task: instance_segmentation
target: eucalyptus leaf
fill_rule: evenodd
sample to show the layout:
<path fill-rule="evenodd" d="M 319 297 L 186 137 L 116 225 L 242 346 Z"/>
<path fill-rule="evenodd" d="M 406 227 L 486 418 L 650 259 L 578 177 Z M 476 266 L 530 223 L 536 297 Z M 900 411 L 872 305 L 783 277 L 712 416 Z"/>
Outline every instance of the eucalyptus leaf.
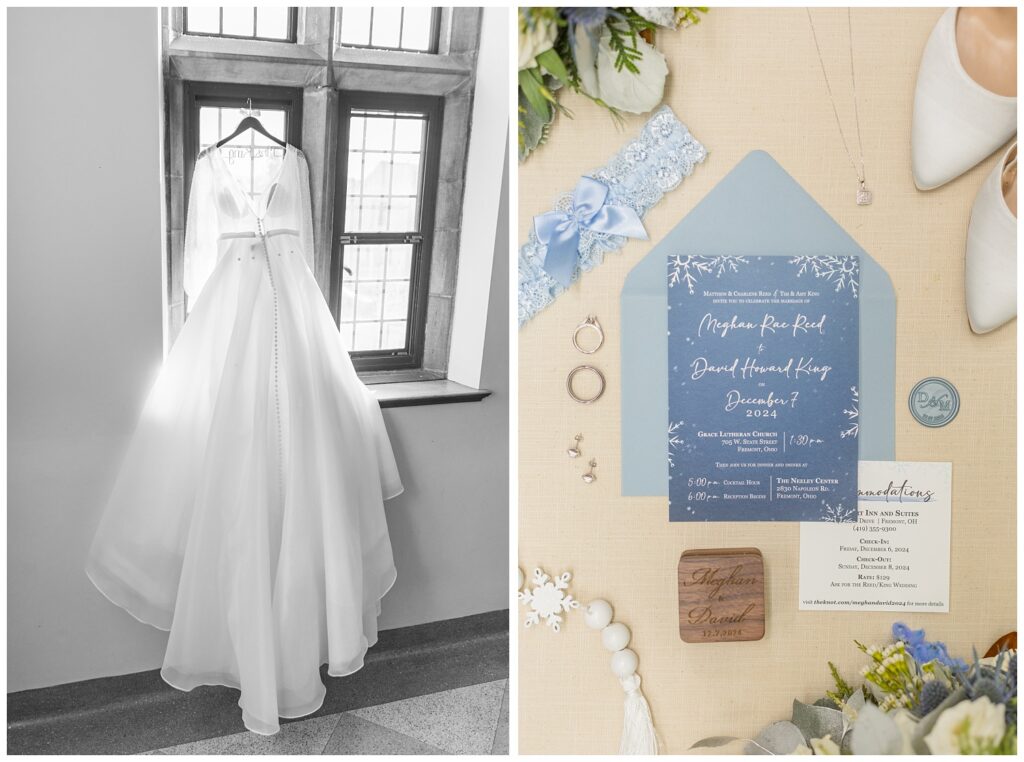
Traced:
<path fill-rule="evenodd" d="M 724 746 L 734 742 L 744 740 L 748 741 L 751 739 L 729 736 L 712 736 L 698 741 L 691 745 L 690 749 L 701 748 L 716 748 Z"/>
<path fill-rule="evenodd" d="M 900 754 L 903 748 L 903 735 L 895 721 L 872 704 L 867 704 L 859 711 L 857 720 L 850 732 L 851 736 L 850 748 L 854 755 L 889 755 Z"/>
<path fill-rule="evenodd" d="M 564 63 L 554 49 L 550 49 L 537 56 L 536 60 L 544 70 L 564 84 L 569 84 L 569 75 Z"/>
<path fill-rule="evenodd" d="M 553 110 L 545 116 L 538 114 L 520 92 L 519 97 L 519 160 L 524 161 L 533 151 L 547 140 L 549 128 L 556 116 Z"/>
<path fill-rule="evenodd" d="M 930 750 L 925 741 L 925 737 L 930 734 L 939 717 L 944 711 L 968 698 L 966 691 L 962 686 L 954 691 L 941 703 L 925 717 L 920 720 L 911 741 L 915 754 L 931 754 Z"/>
<path fill-rule="evenodd" d="M 552 107 L 543 94 L 541 89 L 542 87 L 532 75 L 530 70 L 520 70 L 518 76 L 520 90 L 532 108 L 540 115 L 546 117 L 550 114 Z"/>
<path fill-rule="evenodd" d="M 796 725 L 788 721 L 780 721 L 770 725 L 764 730 L 751 742 L 746 745 L 744 753 L 750 755 L 779 754 L 790 754 L 799 746 L 805 743 L 804 736 Z"/>
<path fill-rule="evenodd" d="M 836 709 L 810 705 L 794 700 L 793 705 L 792 721 L 803 734 L 806 741 L 823 738 L 827 735 L 838 744 L 844 735 L 844 717 L 842 712 Z"/>
<path fill-rule="evenodd" d="M 846 722 L 844 727 L 849 728 L 855 720 L 859 712 L 865 704 L 866 700 L 862 689 L 858 688 L 854 692 L 844 703 L 842 710 Z"/>

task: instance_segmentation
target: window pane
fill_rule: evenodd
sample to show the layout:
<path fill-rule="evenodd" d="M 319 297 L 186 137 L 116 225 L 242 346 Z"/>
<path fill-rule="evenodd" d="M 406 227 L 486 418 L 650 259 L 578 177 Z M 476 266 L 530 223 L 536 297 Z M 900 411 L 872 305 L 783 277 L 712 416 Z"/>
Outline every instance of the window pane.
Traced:
<path fill-rule="evenodd" d="M 399 319 L 407 317 L 409 296 L 409 281 L 389 281 L 385 283 L 383 313 L 383 319 Z"/>
<path fill-rule="evenodd" d="M 352 232 L 412 232 L 418 229 L 419 196 L 423 166 L 423 150 L 426 119 L 414 113 L 352 111 L 349 130 L 346 229 Z"/>
<path fill-rule="evenodd" d="M 391 244 L 389 248 L 387 259 L 386 276 L 389 280 L 399 280 L 403 279 L 408 280 L 411 276 L 412 246 L 407 244 Z"/>
<path fill-rule="evenodd" d="M 421 51 L 428 51 L 431 46 L 431 38 L 433 9 L 429 7 L 417 7 L 404 7 L 404 18 L 402 31 L 401 48 L 406 50 Z"/>
<path fill-rule="evenodd" d="M 252 37 L 254 33 L 254 7 L 222 7 L 223 17 L 223 28 L 222 33 L 226 35 L 246 36 Z"/>
<path fill-rule="evenodd" d="M 370 39 L 370 28 L 372 9 L 368 7 L 346 7 L 340 10 L 340 27 L 339 40 L 342 45 L 369 45 Z"/>
<path fill-rule="evenodd" d="M 435 45 L 434 15 L 437 9 L 429 7 L 338 7 L 339 16 L 337 37 L 340 45 L 370 47 L 405 50 L 419 52 L 429 52 Z"/>
<path fill-rule="evenodd" d="M 402 7 L 374 7 L 373 15 L 370 46 L 379 47 L 398 48 L 400 44 L 400 36 L 402 21 Z"/>
<path fill-rule="evenodd" d="M 415 232 L 419 227 L 416 223 L 416 198 L 392 197 L 390 201 L 390 208 L 388 228 L 388 232 Z"/>
<path fill-rule="evenodd" d="M 357 321 L 372 321 L 379 322 L 381 315 L 383 296 L 383 283 L 379 281 L 364 282 L 360 280 L 357 284 L 355 315 Z"/>
<path fill-rule="evenodd" d="M 420 158 L 418 154 L 394 154 L 393 159 L 391 195 L 416 196 L 418 192 L 419 182 Z"/>
<path fill-rule="evenodd" d="M 395 126 L 394 150 L 398 151 L 419 152 L 421 149 L 425 121 L 421 119 L 397 119 Z"/>
<path fill-rule="evenodd" d="M 355 309 L 355 283 L 350 278 L 349 273 L 345 272 L 345 279 L 342 284 L 341 320 L 342 324 L 354 321 Z"/>
<path fill-rule="evenodd" d="M 280 39 L 288 39 L 288 33 L 289 7 L 262 7 L 257 9 L 257 36 L 262 37 Z"/>
<path fill-rule="evenodd" d="M 357 196 L 361 194 L 362 190 L 362 161 L 363 153 L 359 152 L 349 152 L 347 170 L 347 196 Z"/>
<path fill-rule="evenodd" d="M 372 323 L 356 323 L 352 349 L 357 351 L 364 350 L 374 350 L 380 348 L 379 340 L 380 324 L 376 322 Z"/>
<path fill-rule="evenodd" d="M 370 244 L 345 246 L 341 310 L 341 335 L 347 339 L 351 337 L 353 350 L 403 349 L 406 345 L 407 318 L 410 306 L 410 278 L 413 247 L 408 244 Z"/>
<path fill-rule="evenodd" d="M 365 232 L 380 232 L 386 230 L 388 209 L 387 199 L 383 197 L 363 196 L 361 200 L 360 226 L 354 230 Z"/>
<path fill-rule="evenodd" d="M 187 26 L 186 33 L 195 33 L 218 34 L 220 31 L 220 7 L 199 6 L 197 7 L 187 7 Z"/>
<path fill-rule="evenodd" d="M 358 277 L 360 281 L 379 280 L 383 280 L 385 269 L 386 247 L 379 246 L 363 246 L 357 247 L 360 249 L 358 269 Z"/>
<path fill-rule="evenodd" d="M 391 174 L 391 155 L 386 153 L 364 153 L 365 161 L 363 179 L 363 194 L 384 196 L 389 195 Z"/>
<path fill-rule="evenodd" d="M 363 145 L 365 122 L 364 117 L 354 116 L 350 119 L 349 128 L 349 144 L 352 149 L 356 150 L 360 149 Z"/>
<path fill-rule="evenodd" d="M 200 107 L 200 144 L 204 148 L 218 141 L 222 134 L 220 124 L 220 119 L 221 109 L 204 107 Z"/>
<path fill-rule="evenodd" d="M 383 332 L 381 343 L 381 349 L 403 349 L 406 345 L 406 321 L 390 321 L 383 324 Z"/>
<path fill-rule="evenodd" d="M 366 119 L 365 150 L 376 150 L 391 151 L 393 147 L 393 133 L 395 119 L 388 117 L 371 117 Z"/>
<path fill-rule="evenodd" d="M 345 214 L 345 223 L 344 227 L 346 231 L 358 231 L 362 229 L 361 218 L 361 197 L 357 196 L 348 196 L 346 199 Z"/>

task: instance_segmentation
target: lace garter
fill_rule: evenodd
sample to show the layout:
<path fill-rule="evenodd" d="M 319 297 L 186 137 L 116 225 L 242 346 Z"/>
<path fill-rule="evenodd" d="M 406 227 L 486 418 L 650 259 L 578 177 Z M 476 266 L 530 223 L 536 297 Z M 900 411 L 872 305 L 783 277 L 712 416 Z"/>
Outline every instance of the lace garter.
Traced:
<path fill-rule="evenodd" d="M 677 187 L 707 155 L 705 147 L 693 137 L 668 106 L 662 106 L 645 124 L 638 137 L 627 144 L 602 168 L 590 173 L 588 177 L 608 186 L 607 204 L 628 207 L 641 218 L 667 193 Z M 549 248 L 537 238 L 536 226 L 532 226 L 527 241 L 519 251 L 518 318 L 520 327 L 555 299 L 566 288 L 543 267 Z M 578 255 L 570 284 L 602 261 L 605 252 L 617 251 L 626 244 L 626 236 L 602 232 L 581 224 L 578 228 Z M 561 194 L 553 208 L 570 220 L 574 215 L 579 222 L 579 210 L 574 208 L 574 193 Z"/>

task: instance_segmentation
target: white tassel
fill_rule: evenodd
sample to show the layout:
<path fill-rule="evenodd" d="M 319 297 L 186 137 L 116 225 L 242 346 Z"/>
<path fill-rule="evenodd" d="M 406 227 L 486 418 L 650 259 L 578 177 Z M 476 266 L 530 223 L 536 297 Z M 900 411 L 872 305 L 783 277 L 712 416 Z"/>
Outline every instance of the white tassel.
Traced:
<path fill-rule="evenodd" d="M 626 694 L 625 699 L 623 729 L 619 753 L 623 755 L 658 755 L 658 741 L 649 706 L 640 689 L 641 679 L 638 673 L 619 680 Z"/>

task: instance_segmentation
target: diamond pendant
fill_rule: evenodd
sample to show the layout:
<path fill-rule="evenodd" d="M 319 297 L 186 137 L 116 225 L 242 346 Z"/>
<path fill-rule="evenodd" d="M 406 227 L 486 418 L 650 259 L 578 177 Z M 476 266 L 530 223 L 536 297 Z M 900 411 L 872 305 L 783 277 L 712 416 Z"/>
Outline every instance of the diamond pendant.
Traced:
<path fill-rule="evenodd" d="M 872 192 L 866 188 L 865 184 L 862 180 L 856 195 L 856 204 L 864 206 L 872 204 L 873 197 Z"/>

